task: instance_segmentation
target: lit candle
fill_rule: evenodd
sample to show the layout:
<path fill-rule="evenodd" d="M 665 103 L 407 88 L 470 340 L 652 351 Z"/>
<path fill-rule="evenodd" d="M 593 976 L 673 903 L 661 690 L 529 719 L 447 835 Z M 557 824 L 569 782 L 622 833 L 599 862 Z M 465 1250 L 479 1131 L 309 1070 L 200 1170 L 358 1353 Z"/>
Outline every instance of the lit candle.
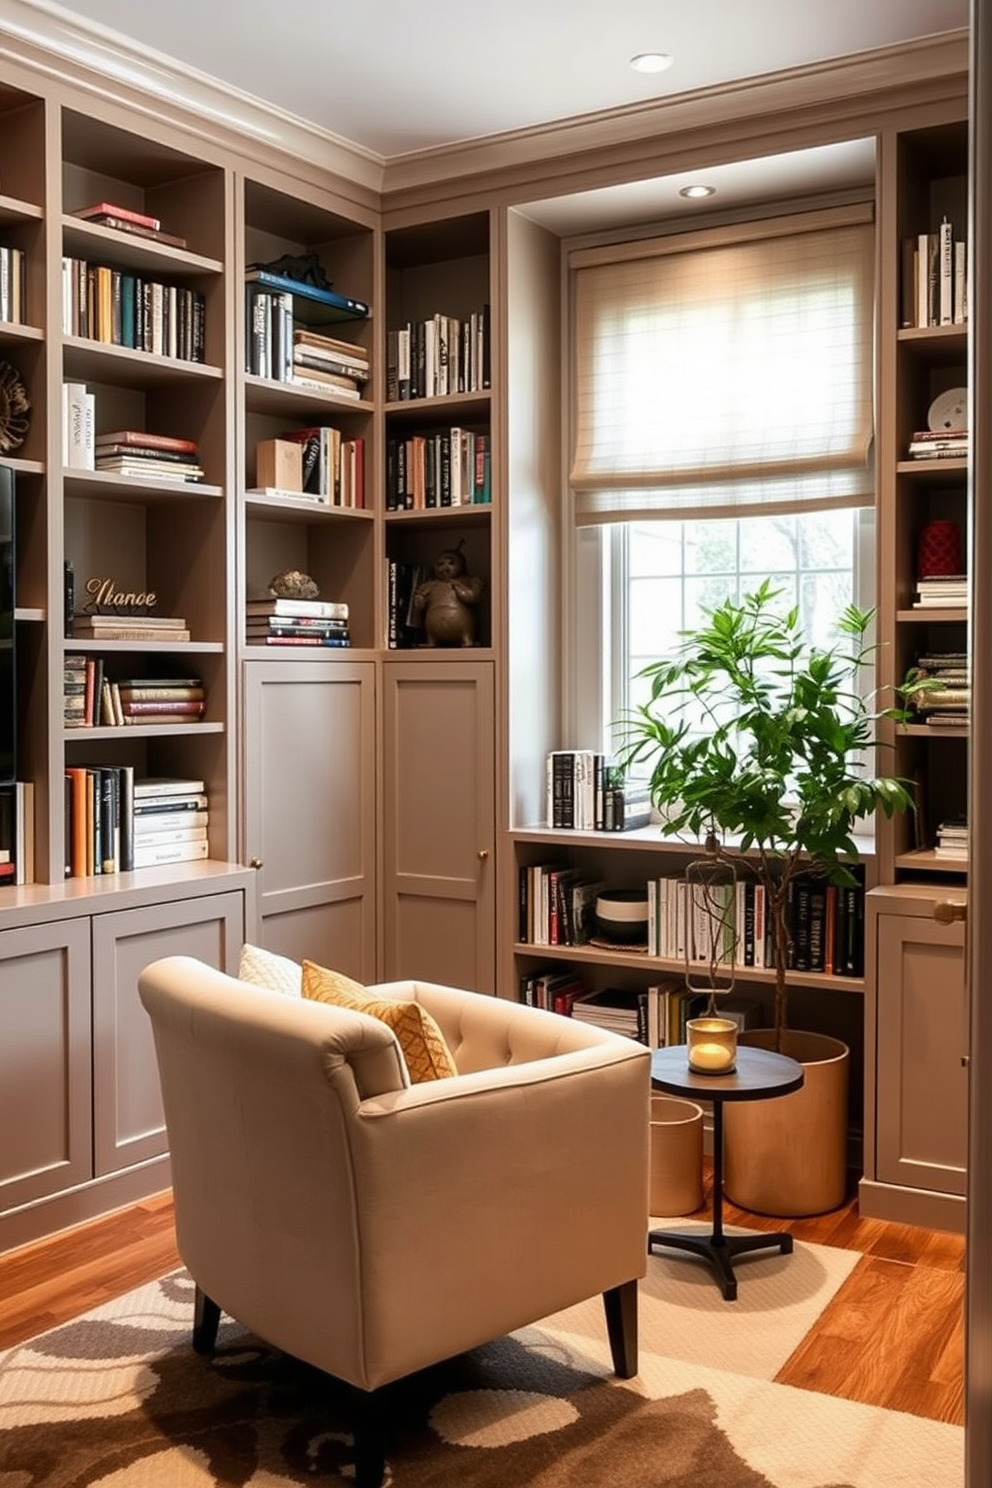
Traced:
<path fill-rule="evenodd" d="M 733 1020 L 711 1016 L 689 1019 L 687 1026 L 687 1061 L 690 1069 L 701 1073 L 718 1074 L 732 1072 L 736 1064 L 737 1027 Z"/>
<path fill-rule="evenodd" d="M 711 1073 L 724 1072 L 732 1068 L 734 1064 L 734 1052 L 720 1043 L 702 1043 L 691 1046 L 689 1062 L 692 1068 Z"/>

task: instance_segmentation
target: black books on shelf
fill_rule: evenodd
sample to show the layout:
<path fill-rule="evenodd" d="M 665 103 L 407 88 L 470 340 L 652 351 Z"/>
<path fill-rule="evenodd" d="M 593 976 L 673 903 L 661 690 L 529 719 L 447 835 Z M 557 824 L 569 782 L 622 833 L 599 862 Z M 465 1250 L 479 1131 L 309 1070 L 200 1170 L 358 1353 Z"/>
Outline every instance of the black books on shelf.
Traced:
<path fill-rule="evenodd" d="M 33 883 L 35 874 L 35 787 L 33 781 L 20 780 L 0 789 L 0 887 L 7 885 L 19 886 Z"/>
<path fill-rule="evenodd" d="M 583 875 L 579 870 L 552 863 L 541 863 L 520 867 L 518 936 L 521 942 L 530 944 L 575 946 L 587 943 L 595 932 L 595 906 L 597 895 L 606 886 L 602 881 Z"/>
<path fill-rule="evenodd" d="M 388 401 L 405 401 L 487 390 L 491 384 L 490 361 L 490 306 L 484 303 L 465 320 L 438 312 L 422 320 L 408 322 L 387 331 L 386 397 Z"/>
<path fill-rule="evenodd" d="M 386 510 L 424 510 L 471 505 L 491 505 L 491 443 L 489 430 L 453 426 L 446 428 L 389 438 L 386 448 Z"/>
<path fill-rule="evenodd" d="M 594 750 L 551 750 L 546 759 L 546 824 L 552 829 L 627 831 L 648 825 L 652 818 L 649 788 L 625 780 L 622 771 L 610 757 Z"/>

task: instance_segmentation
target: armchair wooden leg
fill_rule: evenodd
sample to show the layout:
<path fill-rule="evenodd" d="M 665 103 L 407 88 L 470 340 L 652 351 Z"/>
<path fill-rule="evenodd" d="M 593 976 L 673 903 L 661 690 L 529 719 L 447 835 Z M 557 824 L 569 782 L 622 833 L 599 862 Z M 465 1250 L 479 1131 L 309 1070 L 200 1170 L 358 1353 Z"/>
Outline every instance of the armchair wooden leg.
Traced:
<path fill-rule="evenodd" d="M 196 1285 L 195 1292 L 193 1338 L 193 1349 L 200 1354 L 210 1354 L 216 1343 L 220 1317 L 220 1307 Z"/>
<path fill-rule="evenodd" d="M 638 1366 L 638 1283 L 635 1279 L 603 1293 L 604 1308 L 614 1371 L 619 1378 L 627 1379 L 636 1375 Z"/>
<path fill-rule="evenodd" d="M 355 1389 L 355 1417 L 354 1440 L 355 1464 L 355 1488 L 381 1488 L 385 1474 L 385 1436 L 381 1408 L 381 1390 L 364 1391 Z"/>

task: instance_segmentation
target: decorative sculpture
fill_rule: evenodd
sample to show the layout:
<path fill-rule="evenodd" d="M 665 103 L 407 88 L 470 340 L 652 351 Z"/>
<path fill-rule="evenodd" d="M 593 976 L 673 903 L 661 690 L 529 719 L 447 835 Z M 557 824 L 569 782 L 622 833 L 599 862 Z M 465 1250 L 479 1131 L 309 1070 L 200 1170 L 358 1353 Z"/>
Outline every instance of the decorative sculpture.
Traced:
<path fill-rule="evenodd" d="M 442 551 L 433 564 L 433 577 L 420 584 L 414 592 L 412 603 L 414 611 L 423 614 L 427 646 L 471 646 L 475 644 L 476 626 L 476 610 L 484 590 L 483 579 L 467 575 L 463 541 L 456 548 Z"/>
<path fill-rule="evenodd" d="M 320 593 L 319 586 L 311 576 L 299 570 L 291 569 L 280 572 L 271 579 L 269 585 L 269 592 L 271 596 L 304 599 L 317 599 Z"/>

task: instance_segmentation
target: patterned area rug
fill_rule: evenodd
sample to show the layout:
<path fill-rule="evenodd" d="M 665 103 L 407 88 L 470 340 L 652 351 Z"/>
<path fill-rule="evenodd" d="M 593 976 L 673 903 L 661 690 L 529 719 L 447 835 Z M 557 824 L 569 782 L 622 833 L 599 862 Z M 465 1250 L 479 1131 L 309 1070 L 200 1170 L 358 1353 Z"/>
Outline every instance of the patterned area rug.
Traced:
<path fill-rule="evenodd" d="M 958 1428 L 773 1384 L 769 1380 L 858 1261 L 851 1253 L 798 1244 L 793 1258 L 770 1254 L 741 1265 L 738 1303 L 724 1304 L 706 1270 L 692 1259 L 654 1257 L 642 1288 L 640 1374 L 624 1383 L 610 1374 L 601 1303 L 596 1298 L 391 1387 L 388 1482 L 399 1488 L 616 1488 L 907 1488 L 959 1488 L 963 1480 L 963 1432 Z M 327 1377 L 268 1348 L 225 1318 L 214 1358 L 200 1358 L 191 1349 L 192 1284 L 180 1271 L 0 1355 L 0 1488 L 275 1488 L 352 1479 L 347 1397 Z"/>

